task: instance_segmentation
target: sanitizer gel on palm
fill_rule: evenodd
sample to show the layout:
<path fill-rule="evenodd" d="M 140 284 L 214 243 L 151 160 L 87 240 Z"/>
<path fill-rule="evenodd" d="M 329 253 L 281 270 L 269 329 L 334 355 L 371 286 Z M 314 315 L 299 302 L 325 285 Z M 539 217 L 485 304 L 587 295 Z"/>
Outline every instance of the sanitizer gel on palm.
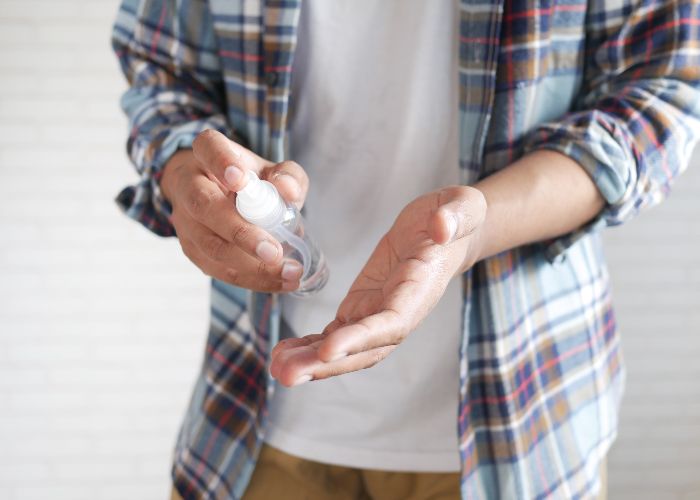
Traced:
<path fill-rule="evenodd" d="M 303 270 L 299 288 L 290 294 L 303 297 L 321 290 L 328 280 L 329 272 L 323 255 L 317 245 L 305 230 L 304 219 L 298 210 L 293 206 L 285 202 L 276 189 L 270 182 L 259 179 L 255 173 L 249 170 L 247 174 L 247 183 L 244 188 L 238 191 L 236 197 L 236 207 L 240 215 L 247 221 L 264 229 L 277 239 L 282 245 L 285 257 L 295 260 L 302 264 Z"/>

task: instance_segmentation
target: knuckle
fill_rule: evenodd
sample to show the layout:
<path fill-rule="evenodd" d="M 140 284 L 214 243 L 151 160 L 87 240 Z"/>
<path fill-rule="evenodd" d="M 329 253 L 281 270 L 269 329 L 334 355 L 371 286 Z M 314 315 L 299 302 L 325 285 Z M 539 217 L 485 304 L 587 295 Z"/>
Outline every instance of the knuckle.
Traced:
<path fill-rule="evenodd" d="M 294 178 L 298 182 L 304 185 L 308 182 L 308 178 L 306 173 L 304 169 L 301 165 L 296 162 L 292 160 L 285 160 L 279 164 L 279 173 L 286 173 Z"/>
<path fill-rule="evenodd" d="M 239 276 L 239 272 L 235 269 L 231 268 L 226 268 L 224 271 L 224 281 L 225 281 L 231 284 L 236 284 L 238 280 Z"/>
<path fill-rule="evenodd" d="M 411 331 L 410 327 L 405 319 L 403 319 L 399 313 L 393 310 L 388 310 L 393 317 L 393 323 L 387 332 L 387 336 L 390 345 L 398 345 L 404 340 Z"/>
<path fill-rule="evenodd" d="M 223 150 L 218 150 L 213 154 L 212 158 L 212 162 L 214 167 L 219 167 L 223 168 L 231 164 L 231 157 L 230 152 Z"/>
<path fill-rule="evenodd" d="M 285 365 L 280 374 L 279 375 L 281 380 L 283 380 L 287 383 L 284 385 L 292 386 L 297 379 L 303 374 L 303 366 L 297 361 L 293 358 L 286 358 L 285 361 Z"/>
<path fill-rule="evenodd" d="M 402 343 L 406 338 L 412 330 L 410 326 L 404 321 L 401 321 L 391 333 L 392 340 L 391 345 L 398 345 Z"/>
<path fill-rule="evenodd" d="M 235 245 L 241 246 L 248 238 L 251 232 L 252 227 L 248 225 L 244 224 L 240 224 L 234 229 L 231 240 Z"/>
<path fill-rule="evenodd" d="M 215 136 L 217 132 L 212 129 L 206 129 L 198 134 L 193 142 L 192 146 L 194 150 L 201 148 Z"/>
<path fill-rule="evenodd" d="M 303 171 L 303 168 L 296 162 L 292 160 L 286 160 L 280 163 L 280 169 L 282 170 L 295 171 Z"/>
<path fill-rule="evenodd" d="M 406 322 L 402 322 L 397 330 L 397 335 L 398 343 L 400 343 L 404 340 L 406 339 L 406 338 L 412 330 L 413 328 Z"/>
<path fill-rule="evenodd" d="M 202 249 L 206 255 L 214 260 L 218 261 L 223 260 L 226 253 L 226 243 L 220 238 L 213 236 L 205 239 L 202 243 Z"/>
<path fill-rule="evenodd" d="M 403 329 L 397 329 L 389 333 L 389 343 L 392 345 L 398 345 L 404 340 L 406 335 Z"/>
<path fill-rule="evenodd" d="M 188 209 L 191 214 L 197 218 L 202 218 L 206 216 L 210 209 L 213 202 L 213 193 L 207 191 L 203 189 L 200 188 L 192 190 L 187 201 Z"/>

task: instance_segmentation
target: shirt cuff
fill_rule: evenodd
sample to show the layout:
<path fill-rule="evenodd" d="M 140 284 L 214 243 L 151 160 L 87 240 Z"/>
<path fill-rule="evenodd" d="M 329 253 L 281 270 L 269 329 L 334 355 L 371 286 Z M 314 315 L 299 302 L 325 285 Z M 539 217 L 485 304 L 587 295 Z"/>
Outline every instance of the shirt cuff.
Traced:
<path fill-rule="evenodd" d="M 592 232 L 600 230 L 604 227 L 621 224 L 621 207 L 626 205 L 631 187 L 636 178 L 636 163 L 630 154 L 631 148 L 623 148 L 619 143 L 628 141 L 622 130 L 617 129 L 599 115 L 604 115 L 597 111 L 573 113 L 559 123 L 544 124 L 533 131 L 526 142 L 524 149 L 525 154 L 538 149 L 546 149 L 556 151 L 569 157 L 578 163 L 589 175 L 606 201 L 606 205 L 595 218 L 580 228 L 557 238 L 543 242 L 547 261 L 556 262 L 565 258 L 565 251 L 583 237 Z"/>
<path fill-rule="evenodd" d="M 166 237 L 175 235 L 175 231 L 169 220 L 172 210 L 170 203 L 164 198 L 160 185 L 160 180 L 164 166 L 174 153 L 181 149 L 191 148 L 192 144 L 199 133 L 207 129 L 215 129 L 231 138 L 231 132 L 224 121 L 216 118 L 211 119 L 194 121 L 170 128 L 158 147 L 149 155 L 152 159 L 143 167 L 140 180 L 137 184 L 124 188 L 117 196 L 115 201 L 127 216 L 135 220 L 157 235 Z M 139 146 L 131 145 L 132 153 L 135 163 L 140 163 L 138 158 L 146 156 L 145 151 L 140 151 Z"/>

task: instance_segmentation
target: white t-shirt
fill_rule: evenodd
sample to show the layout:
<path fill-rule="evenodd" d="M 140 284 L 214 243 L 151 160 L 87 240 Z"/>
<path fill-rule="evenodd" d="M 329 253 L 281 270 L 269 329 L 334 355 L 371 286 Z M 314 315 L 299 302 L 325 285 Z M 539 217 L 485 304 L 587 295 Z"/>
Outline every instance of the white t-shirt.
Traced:
<path fill-rule="evenodd" d="M 305 300 L 285 296 L 281 302 L 287 335 L 318 333 L 334 318 L 338 306 L 374 248 L 404 206 L 422 194 L 458 182 L 457 9 L 455 1 L 393 0 L 308 0 L 303 3 L 297 52 L 292 74 L 291 157 L 307 169 L 311 187 L 306 203 L 308 227 L 323 249 L 331 272 L 327 286 L 317 295 Z M 446 472 L 459 470 L 457 418 L 462 295 L 460 281 L 457 277 L 428 318 L 387 358 L 373 368 L 287 389 L 279 385 L 272 399 L 265 442 L 290 454 L 317 461 L 353 467 L 399 471 L 425 471 Z"/>

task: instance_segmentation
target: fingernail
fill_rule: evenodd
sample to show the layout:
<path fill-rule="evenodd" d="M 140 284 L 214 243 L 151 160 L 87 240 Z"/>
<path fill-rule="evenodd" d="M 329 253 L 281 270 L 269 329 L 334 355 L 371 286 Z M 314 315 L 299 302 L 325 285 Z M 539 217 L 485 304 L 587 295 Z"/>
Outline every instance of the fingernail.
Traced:
<path fill-rule="evenodd" d="M 308 382 L 312 379 L 312 375 L 307 374 L 300 377 L 296 379 L 292 385 L 293 386 L 297 386 Z"/>
<path fill-rule="evenodd" d="M 456 234 L 457 228 L 457 221 L 454 215 L 449 215 L 447 218 L 448 234 L 449 236 L 448 241 L 452 241 L 454 238 Z"/>
<path fill-rule="evenodd" d="M 256 255 L 264 262 L 268 264 L 273 264 L 277 260 L 278 252 L 277 247 L 273 244 L 266 240 L 262 240 L 264 241 L 259 242 L 256 248 Z"/>
<path fill-rule="evenodd" d="M 331 357 L 329 361 L 336 361 L 340 359 L 344 358 L 348 356 L 348 353 L 346 352 L 340 352 Z"/>
<path fill-rule="evenodd" d="M 303 269 L 301 265 L 297 262 L 293 261 L 288 261 L 284 263 L 282 270 L 281 275 L 284 280 L 292 281 L 292 280 L 296 281 L 301 277 Z"/>
<path fill-rule="evenodd" d="M 239 168 L 235 166 L 228 166 L 224 171 L 224 178 L 229 188 L 236 186 L 243 176 L 243 171 Z"/>

